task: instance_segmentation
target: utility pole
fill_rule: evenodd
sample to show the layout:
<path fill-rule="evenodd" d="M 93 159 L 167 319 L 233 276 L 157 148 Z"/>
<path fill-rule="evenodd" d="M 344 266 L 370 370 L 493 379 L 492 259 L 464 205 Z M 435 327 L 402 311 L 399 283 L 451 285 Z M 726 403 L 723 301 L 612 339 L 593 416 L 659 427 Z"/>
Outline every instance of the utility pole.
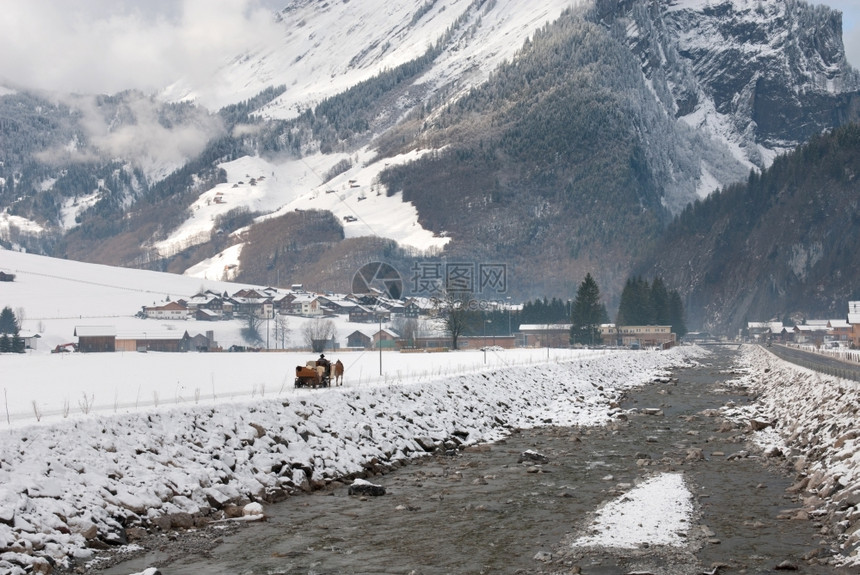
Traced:
<path fill-rule="evenodd" d="M 377 343 L 379 350 L 379 375 L 382 376 L 383 374 L 382 351 L 382 316 L 377 306 L 377 314 L 379 325 L 378 339 Z"/>

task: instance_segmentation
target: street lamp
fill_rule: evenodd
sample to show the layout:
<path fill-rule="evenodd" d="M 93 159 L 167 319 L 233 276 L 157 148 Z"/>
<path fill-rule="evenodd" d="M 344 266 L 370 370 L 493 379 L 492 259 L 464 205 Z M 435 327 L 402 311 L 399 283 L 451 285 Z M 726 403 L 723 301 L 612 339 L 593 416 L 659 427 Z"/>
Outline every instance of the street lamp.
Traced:
<path fill-rule="evenodd" d="M 378 340 L 377 343 L 379 350 L 379 375 L 381 376 L 383 375 L 382 352 L 382 315 L 379 311 L 378 305 L 377 308 L 377 316 L 379 324 Z"/>
<path fill-rule="evenodd" d="M 550 355 L 549 352 L 550 351 L 549 344 L 549 326 L 548 324 L 544 324 L 545 332 L 545 343 L 547 351 L 547 358 L 548 360 Z"/>
<path fill-rule="evenodd" d="M 507 296 L 507 301 L 508 323 L 508 337 L 512 336 L 511 317 L 511 297 Z"/>
<path fill-rule="evenodd" d="M 482 338 L 483 344 L 482 349 L 483 351 L 484 361 L 485 365 L 487 363 L 486 354 L 487 350 L 486 347 L 486 324 L 487 324 L 489 320 L 487 320 L 485 316 L 483 319 L 483 334 Z"/>

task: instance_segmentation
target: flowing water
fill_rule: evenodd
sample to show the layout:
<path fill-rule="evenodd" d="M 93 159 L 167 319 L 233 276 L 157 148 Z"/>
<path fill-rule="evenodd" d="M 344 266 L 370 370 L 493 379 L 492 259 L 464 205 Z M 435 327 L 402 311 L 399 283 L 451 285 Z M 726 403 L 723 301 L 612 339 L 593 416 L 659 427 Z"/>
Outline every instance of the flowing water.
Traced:
<path fill-rule="evenodd" d="M 806 574 L 843 573 L 825 564 L 831 548 L 812 519 L 789 519 L 799 505 L 784 492 L 794 478 L 779 470 L 787 468 L 755 457 L 731 457 L 747 449 L 742 429 L 727 430 L 713 412 L 728 401 L 747 401 L 723 384 L 730 379 L 734 349 L 717 348 L 697 366 L 676 371 L 677 381 L 650 384 L 630 393 L 621 407 L 637 410 L 624 420 L 605 428 L 548 428 L 518 431 L 504 441 L 488 446 L 479 446 L 455 456 L 440 455 L 425 458 L 370 480 L 385 487 L 387 494 L 379 497 L 349 496 L 347 486 L 336 484 L 327 489 L 266 506 L 267 522 L 246 525 L 220 535 L 210 529 L 204 546 L 186 547 L 181 536 L 164 537 L 134 559 L 102 571 L 108 575 L 126 575 L 156 565 L 164 575 L 197 574 L 386 574 L 571 573 L 596 574 L 650 573 L 689 575 L 707 572 L 757 574 L 791 566 Z M 645 546 L 632 551 L 574 549 L 569 545 L 601 503 L 618 496 L 639 478 L 661 471 L 683 472 L 700 508 L 687 549 L 669 551 Z M 547 463 L 520 462 L 522 452 L 533 450 L 549 458 Z"/>

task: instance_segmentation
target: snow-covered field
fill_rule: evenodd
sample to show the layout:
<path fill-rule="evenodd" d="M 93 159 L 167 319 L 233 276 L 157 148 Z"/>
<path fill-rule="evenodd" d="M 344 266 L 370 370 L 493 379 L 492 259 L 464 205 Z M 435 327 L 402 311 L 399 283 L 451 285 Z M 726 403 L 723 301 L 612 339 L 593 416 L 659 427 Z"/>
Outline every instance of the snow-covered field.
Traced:
<path fill-rule="evenodd" d="M 326 389 L 295 389 L 292 385 L 292 367 L 308 358 L 295 353 L 215 354 L 51 354 L 46 349 L 21 355 L 1 355 L 4 408 L 0 420 L 0 572 L 19 573 L 40 569 L 50 560 L 64 565 L 85 564 L 96 559 L 88 540 L 125 545 L 127 528 L 219 517 L 231 504 L 262 503 L 339 478 L 358 477 L 367 461 L 393 462 L 425 453 L 425 448 L 458 438 L 466 444 L 498 440 L 512 428 L 545 425 L 599 425 L 610 421 L 618 409 L 611 406 L 621 393 L 703 352 L 688 347 L 662 352 L 532 349 L 485 353 L 479 351 L 417 354 L 342 353 L 347 368 L 344 386 Z M 186 277 L 111 268 L 0 251 L 0 269 L 17 274 L 15 283 L 0 285 L 0 305 L 25 310 L 25 330 L 40 324 L 49 341 L 74 321 L 116 321 L 132 300 L 186 292 L 201 281 Z M 667 501 L 685 501 L 690 493 L 669 475 L 648 484 Z M 632 530 L 627 540 L 658 541 L 664 526 L 638 521 L 612 530 Z M 643 513 L 632 498 L 626 505 L 629 518 Z"/>

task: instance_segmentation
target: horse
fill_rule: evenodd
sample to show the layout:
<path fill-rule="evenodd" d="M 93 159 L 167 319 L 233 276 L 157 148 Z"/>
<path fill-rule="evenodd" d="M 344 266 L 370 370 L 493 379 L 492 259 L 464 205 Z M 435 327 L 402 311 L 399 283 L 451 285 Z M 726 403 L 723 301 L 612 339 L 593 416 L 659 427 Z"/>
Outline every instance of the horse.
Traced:
<path fill-rule="evenodd" d="M 343 381 L 344 367 L 343 363 L 338 359 L 333 366 L 333 370 L 334 380 L 335 385 L 342 385 Z"/>

